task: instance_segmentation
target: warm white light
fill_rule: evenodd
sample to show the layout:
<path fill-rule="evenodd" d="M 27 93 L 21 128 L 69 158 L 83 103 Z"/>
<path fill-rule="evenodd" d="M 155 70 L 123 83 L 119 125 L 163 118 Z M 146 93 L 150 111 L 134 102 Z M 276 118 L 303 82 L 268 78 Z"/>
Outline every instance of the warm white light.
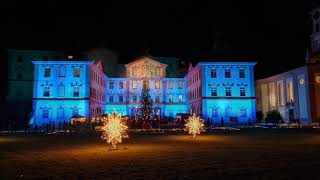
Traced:
<path fill-rule="evenodd" d="M 199 135 L 201 131 L 204 131 L 203 126 L 204 128 L 204 125 L 203 120 L 198 117 L 194 114 L 192 115 L 194 116 L 189 116 L 189 120 L 188 118 L 186 125 L 185 123 L 186 129 L 189 133 L 193 135 L 193 138 L 195 138 L 198 133 Z"/>
<path fill-rule="evenodd" d="M 116 115 L 118 114 L 112 113 L 114 114 L 109 114 L 106 120 L 106 124 L 101 128 L 103 132 L 102 133 L 101 137 L 102 139 L 107 140 L 107 142 L 112 144 L 113 148 L 115 149 L 117 148 L 116 146 L 117 144 L 122 142 L 122 138 L 127 136 L 126 130 L 129 128 L 123 123 L 121 118 L 121 114 Z"/>

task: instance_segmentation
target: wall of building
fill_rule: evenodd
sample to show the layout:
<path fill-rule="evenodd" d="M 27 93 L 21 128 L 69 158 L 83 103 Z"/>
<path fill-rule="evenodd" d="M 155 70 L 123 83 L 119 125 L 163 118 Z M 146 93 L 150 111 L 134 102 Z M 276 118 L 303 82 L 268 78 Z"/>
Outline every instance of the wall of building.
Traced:
<path fill-rule="evenodd" d="M 292 119 L 297 119 L 298 117 L 301 122 L 306 124 L 310 123 L 310 110 L 309 87 L 309 81 L 307 67 L 303 65 L 302 67 L 264 79 L 258 80 L 256 82 L 256 93 L 262 94 L 259 96 L 257 96 L 257 102 L 261 104 L 257 105 L 259 111 L 262 111 L 265 116 L 267 112 L 274 109 L 279 111 L 283 119 L 288 122 Z"/>
<path fill-rule="evenodd" d="M 202 102 L 202 114 L 205 119 L 211 118 L 215 121 L 221 121 L 222 117 L 227 124 L 231 119 L 238 123 L 242 123 L 250 121 L 252 122 L 256 120 L 256 112 L 254 84 L 254 67 L 255 63 L 243 62 L 213 62 L 209 63 L 198 63 L 202 73 L 201 80 L 202 94 L 201 98 Z M 230 90 L 230 94 L 226 93 Z M 229 74 L 230 71 L 230 76 L 225 74 Z"/>
<path fill-rule="evenodd" d="M 49 121 L 59 121 L 64 120 L 69 121 L 72 115 L 78 115 L 86 117 L 89 117 L 90 79 L 90 68 L 91 62 L 71 61 L 33 61 L 35 66 L 33 99 L 34 125 L 41 125 Z M 58 112 L 58 109 L 63 110 Z"/>

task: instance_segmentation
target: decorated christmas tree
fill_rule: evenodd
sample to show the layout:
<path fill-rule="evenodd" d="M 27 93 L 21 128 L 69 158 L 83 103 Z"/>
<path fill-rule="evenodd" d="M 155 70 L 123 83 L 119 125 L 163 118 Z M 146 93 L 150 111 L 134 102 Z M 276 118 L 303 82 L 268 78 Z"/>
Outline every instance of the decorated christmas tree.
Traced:
<path fill-rule="evenodd" d="M 140 114 L 141 118 L 145 121 L 151 120 L 151 118 L 153 107 L 153 102 L 151 98 L 150 91 L 146 84 L 144 84 L 140 98 L 140 104 L 141 102 L 140 109 Z"/>

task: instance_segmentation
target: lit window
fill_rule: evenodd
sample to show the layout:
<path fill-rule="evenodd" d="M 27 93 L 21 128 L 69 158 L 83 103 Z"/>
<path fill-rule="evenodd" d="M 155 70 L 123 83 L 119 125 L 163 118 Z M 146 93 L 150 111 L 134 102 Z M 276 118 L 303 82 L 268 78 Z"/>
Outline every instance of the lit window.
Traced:
<path fill-rule="evenodd" d="M 80 68 L 74 68 L 74 77 L 80 77 Z"/>
<path fill-rule="evenodd" d="M 114 82 L 109 82 L 109 89 L 113 89 L 114 87 Z"/>
<path fill-rule="evenodd" d="M 241 78 L 245 78 L 245 73 L 244 69 L 239 69 L 239 77 Z"/>
<path fill-rule="evenodd" d="M 73 59 L 73 57 L 74 56 L 70 55 L 69 54 L 68 59 Z"/>
<path fill-rule="evenodd" d="M 213 87 L 211 91 L 211 96 L 217 96 L 217 88 L 215 87 Z"/>
<path fill-rule="evenodd" d="M 158 103 L 160 102 L 160 97 L 158 96 L 156 96 L 155 102 Z"/>
<path fill-rule="evenodd" d="M 58 88 L 58 96 L 60 97 L 64 97 L 65 95 L 65 86 L 63 85 L 59 85 Z"/>
<path fill-rule="evenodd" d="M 173 82 L 169 82 L 169 89 L 173 89 Z"/>
<path fill-rule="evenodd" d="M 119 89 L 123 89 L 123 82 L 119 82 Z"/>
<path fill-rule="evenodd" d="M 156 67 L 158 68 L 155 68 L 155 76 L 160 76 L 160 68 Z"/>
<path fill-rule="evenodd" d="M 121 94 L 119 97 L 119 102 L 123 102 L 123 96 Z"/>
<path fill-rule="evenodd" d="M 109 102 L 113 102 L 113 96 L 111 94 L 109 97 Z"/>
<path fill-rule="evenodd" d="M 182 102 L 183 98 L 182 100 L 182 95 L 179 95 L 178 97 L 178 101 L 181 102 Z"/>
<path fill-rule="evenodd" d="M 134 81 L 132 83 L 132 89 L 137 89 L 137 83 L 138 82 Z"/>
<path fill-rule="evenodd" d="M 178 82 L 178 89 L 183 89 L 183 83 L 182 82 Z"/>
<path fill-rule="evenodd" d="M 43 109 L 42 112 L 42 118 L 49 118 L 49 110 L 47 109 Z"/>
<path fill-rule="evenodd" d="M 211 69 L 211 78 L 216 78 L 217 75 L 216 70 L 217 69 Z"/>
<path fill-rule="evenodd" d="M 79 86 L 74 86 L 73 89 L 73 97 L 79 97 Z"/>
<path fill-rule="evenodd" d="M 172 103 L 173 101 L 173 95 L 169 95 L 169 103 Z"/>
<path fill-rule="evenodd" d="M 49 86 L 45 86 L 44 88 L 44 92 L 43 96 L 48 97 L 50 96 L 50 87 Z"/>
<path fill-rule="evenodd" d="M 231 78 L 231 70 L 229 69 L 225 69 L 225 78 Z"/>
<path fill-rule="evenodd" d="M 245 89 L 244 87 L 240 87 L 240 96 L 246 96 Z"/>
<path fill-rule="evenodd" d="M 226 96 L 231 96 L 231 87 L 227 87 L 225 88 L 226 92 Z"/>
<path fill-rule="evenodd" d="M 155 81 L 155 89 L 160 89 L 160 81 Z"/>
<path fill-rule="evenodd" d="M 133 96 L 133 101 L 134 103 L 137 102 L 137 96 Z"/>
<path fill-rule="evenodd" d="M 60 66 L 59 69 L 59 77 L 65 77 L 65 70 L 66 72 L 65 66 Z"/>
<path fill-rule="evenodd" d="M 44 75 L 44 77 L 50 77 L 51 73 L 51 69 L 49 68 L 45 68 Z"/>
<path fill-rule="evenodd" d="M 287 90 L 288 95 L 288 99 L 289 103 L 291 100 L 292 102 L 294 98 L 293 95 L 293 86 L 292 81 L 289 81 L 287 87 L 288 85 Z"/>

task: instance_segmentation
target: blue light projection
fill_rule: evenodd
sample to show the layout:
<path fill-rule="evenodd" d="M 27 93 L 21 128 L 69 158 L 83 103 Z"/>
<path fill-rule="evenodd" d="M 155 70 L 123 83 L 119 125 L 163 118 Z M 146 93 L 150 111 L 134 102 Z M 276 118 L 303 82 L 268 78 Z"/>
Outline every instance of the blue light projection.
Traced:
<path fill-rule="evenodd" d="M 73 115 L 78 115 L 88 117 L 89 115 L 89 103 L 90 73 L 90 64 L 93 62 L 75 61 L 33 61 L 35 69 L 34 87 L 33 96 L 33 111 L 34 115 L 33 120 L 33 125 L 41 126 L 51 121 L 56 123 L 66 121 L 68 123 Z"/>
<path fill-rule="evenodd" d="M 105 90 L 105 104 L 103 109 L 105 114 L 115 112 L 120 113 L 124 116 L 134 116 L 139 107 L 140 97 L 144 82 L 149 86 L 151 97 L 154 103 L 154 114 L 164 117 L 169 117 L 176 118 L 178 113 L 186 113 L 195 112 L 206 120 L 211 119 L 215 122 L 221 122 L 222 117 L 227 124 L 232 120 L 239 123 L 254 122 L 256 118 L 256 107 L 254 87 L 254 77 L 253 70 L 255 63 L 247 62 L 200 62 L 194 67 L 189 68 L 188 74 L 183 78 L 169 78 L 156 76 L 146 77 L 110 78 L 105 76 L 106 85 Z M 92 62 L 86 61 L 34 61 L 35 69 L 33 100 L 33 125 L 42 125 L 51 121 L 58 122 L 65 121 L 69 122 L 73 115 L 80 115 L 89 118 L 90 102 L 94 100 L 90 98 L 90 83 L 91 79 L 90 74 Z M 135 68 L 131 62 L 131 66 Z"/>

